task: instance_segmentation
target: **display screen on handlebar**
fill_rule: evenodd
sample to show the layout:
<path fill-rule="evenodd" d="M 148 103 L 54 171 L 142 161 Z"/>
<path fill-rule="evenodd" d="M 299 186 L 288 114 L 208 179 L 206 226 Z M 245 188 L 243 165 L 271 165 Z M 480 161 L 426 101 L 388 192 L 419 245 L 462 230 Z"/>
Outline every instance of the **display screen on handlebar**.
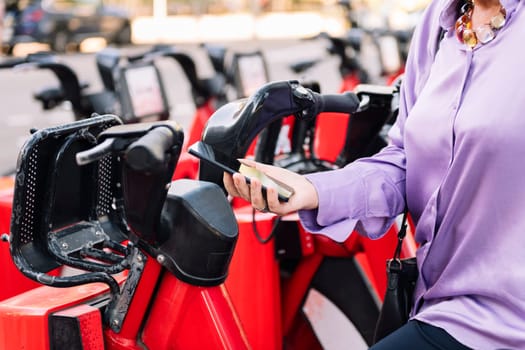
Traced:
<path fill-rule="evenodd" d="M 120 77 L 121 89 L 122 117 L 127 121 L 143 121 L 144 119 L 153 120 L 165 119 L 169 112 L 169 108 L 160 75 L 155 65 L 151 63 L 132 64 L 123 68 Z"/>
<path fill-rule="evenodd" d="M 259 51 L 248 53 L 235 53 L 233 60 L 233 68 L 235 73 L 235 77 L 237 89 L 237 97 L 240 98 L 251 96 L 255 91 L 265 84 L 269 82 L 269 76 L 265 60 L 263 54 Z"/>
<path fill-rule="evenodd" d="M 385 35 L 378 38 L 378 42 L 379 52 L 383 68 L 383 72 L 386 74 L 391 74 L 395 73 L 401 69 L 403 64 L 401 60 L 400 51 L 399 45 L 395 37 L 391 35 Z"/>

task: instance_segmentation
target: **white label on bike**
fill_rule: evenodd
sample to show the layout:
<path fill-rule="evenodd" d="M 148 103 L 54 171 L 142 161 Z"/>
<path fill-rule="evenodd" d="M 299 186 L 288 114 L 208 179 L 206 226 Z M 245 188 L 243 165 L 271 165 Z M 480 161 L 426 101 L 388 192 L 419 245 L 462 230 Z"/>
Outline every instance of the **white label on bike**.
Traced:
<path fill-rule="evenodd" d="M 303 310 L 324 350 L 342 350 L 344 349 L 361 350 L 369 349 L 366 343 L 355 326 L 343 313 L 339 308 L 320 292 L 312 288 L 309 291 L 303 307 Z"/>

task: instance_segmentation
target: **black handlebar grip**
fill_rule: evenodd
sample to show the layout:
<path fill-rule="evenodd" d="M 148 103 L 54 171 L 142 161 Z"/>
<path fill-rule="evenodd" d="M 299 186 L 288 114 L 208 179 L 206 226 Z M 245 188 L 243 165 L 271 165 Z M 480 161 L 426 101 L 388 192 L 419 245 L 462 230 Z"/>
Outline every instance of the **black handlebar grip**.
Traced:
<path fill-rule="evenodd" d="M 357 95 L 351 92 L 347 92 L 340 94 L 326 94 L 318 95 L 319 98 L 318 102 L 320 103 L 319 108 L 319 112 L 332 112 L 349 113 L 349 114 L 357 112 L 360 106 L 360 100 Z"/>
<path fill-rule="evenodd" d="M 174 145 L 174 135 L 171 128 L 163 126 L 159 126 L 152 129 L 146 134 L 130 145 L 126 153 L 126 162 L 131 168 L 137 171 L 153 171 L 160 170 L 165 161 L 165 154 Z"/>

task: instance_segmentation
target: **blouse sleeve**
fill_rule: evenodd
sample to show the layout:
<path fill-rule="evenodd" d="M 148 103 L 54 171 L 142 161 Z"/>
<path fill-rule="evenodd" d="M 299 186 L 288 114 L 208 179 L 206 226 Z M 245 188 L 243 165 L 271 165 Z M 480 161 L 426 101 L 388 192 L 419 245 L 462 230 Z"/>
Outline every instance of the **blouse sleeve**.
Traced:
<path fill-rule="evenodd" d="M 403 212 L 405 205 L 405 169 L 406 160 L 404 146 L 404 126 L 408 115 L 417 97 L 417 93 L 425 83 L 436 50 L 435 45 L 440 29 L 436 9 L 437 0 L 426 9 L 421 21 L 414 32 L 400 92 L 399 113 L 396 121 L 389 133 L 390 144 L 373 156 L 360 159 L 341 169 L 307 175 L 308 179 L 316 188 L 319 199 L 318 209 L 299 211 L 300 221 L 309 232 L 324 234 L 337 241 L 343 242 L 355 228 L 361 234 L 373 239 L 380 238 L 388 229 L 397 215 Z M 435 35 L 436 40 L 428 40 Z"/>

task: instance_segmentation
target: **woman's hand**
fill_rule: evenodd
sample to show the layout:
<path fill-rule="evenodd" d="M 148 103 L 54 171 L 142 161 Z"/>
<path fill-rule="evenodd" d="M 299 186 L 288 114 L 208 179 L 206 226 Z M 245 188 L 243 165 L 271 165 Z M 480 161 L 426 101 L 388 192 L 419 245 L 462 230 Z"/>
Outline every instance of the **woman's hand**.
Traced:
<path fill-rule="evenodd" d="M 250 202 L 255 209 L 262 210 L 267 210 L 279 215 L 285 215 L 301 209 L 315 209 L 318 205 L 318 196 L 315 188 L 304 176 L 282 168 L 255 162 L 250 160 L 242 159 L 240 162 L 246 165 L 253 167 L 271 177 L 288 185 L 294 189 L 294 193 L 287 202 L 279 202 L 277 190 L 272 187 L 268 187 L 265 200 L 262 193 L 262 186 L 260 181 L 256 178 L 250 178 L 250 184 L 247 184 L 244 175 L 237 173 L 232 176 L 225 172 L 223 178 L 224 184 L 227 191 L 231 196 L 240 197 Z"/>

